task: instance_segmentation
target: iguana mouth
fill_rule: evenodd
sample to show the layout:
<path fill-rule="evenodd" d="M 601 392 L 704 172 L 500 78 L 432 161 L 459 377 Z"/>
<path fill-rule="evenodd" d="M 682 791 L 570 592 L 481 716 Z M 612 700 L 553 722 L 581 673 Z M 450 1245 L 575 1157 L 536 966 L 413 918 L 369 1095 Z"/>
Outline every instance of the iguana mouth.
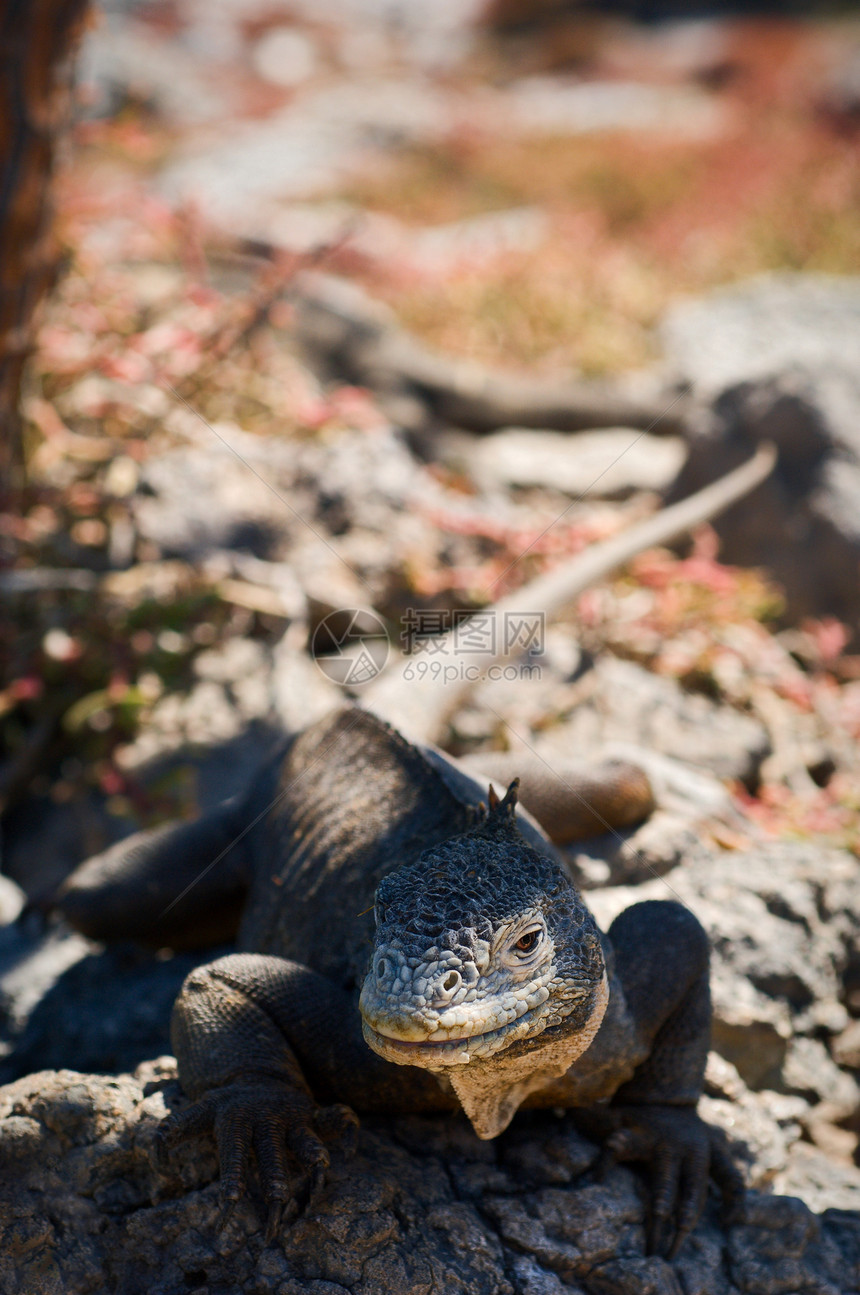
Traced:
<path fill-rule="evenodd" d="M 402 1040 L 369 1023 L 366 1018 L 362 1021 L 365 1040 L 371 1048 L 386 1059 L 407 1064 L 416 1064 L 432 1060 L 441 1065 L 466 1064 L 475 1056 L 484 1056 L 496 1050 L 505 1037 L 515 1032 L 518 1039 L 528 1033 L 528 1028 L 538 1015 L 543 1004 L 539 1004 L 516 1019 L 484 1032 L 456 1038 L 433 1038 L 432 1035 L 420 1040 Z"/>

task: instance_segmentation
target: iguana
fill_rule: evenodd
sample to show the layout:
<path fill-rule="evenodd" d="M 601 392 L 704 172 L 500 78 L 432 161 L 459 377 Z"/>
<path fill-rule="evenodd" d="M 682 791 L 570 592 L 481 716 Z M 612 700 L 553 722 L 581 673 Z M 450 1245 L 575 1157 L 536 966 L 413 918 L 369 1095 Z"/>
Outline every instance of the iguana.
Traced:
<path fill-rule="evenodd" d="M 60 909 L 82 932 L 98 939 L 129 938 L 186 948 L 238 937 L 239 952 L 191 972 L 173 1010 L 172 1037 L 189 1106 L 165 1119 L 159 1136 L 163 1153 L 194 1132 L 213 1129 L 218 1143 L 224 1208 L 242 1197 L 252 1154 L 268 1211 L 267 1236 L 322 1186 L 329 1160 L 326 1138 L 355 1129 L 356 1114 L 464 1110 L 480 1138 L 500 1135 L 521 1105 L 579 1109 L 585 1129 L 606 1139 L 604 1156 L 651 1161 L 653 1169 L 649 1249 L 672 1256 L 698 1221 L 712 1176 L 731 1205 L 743 1187 L 722 1135 L 697 1117 L 710 1033 L 707 938 L 694 916 L 677 902 L 651 901 L 631 906 L 602 936 L 551 842 L 528 813 L 517 815 L 518 778 L 500 800 L 491 787 L 486 810 L 483 784 L 435 748 L 416 745 L 371 711 L 350 706 L 332 713 L 288 740 L 255 777 L 251 790 L 197 821 L 139 833 L 76 869 L 57 898 Z M 629 826 L 651 810 L 651 791 L 642 772 L 624 764 L 592 772 L 516 757 L 524 800 L 558 843 L 599 825 Z M 773 466 L 762 453 L 732 476 L 699 494 L 724 506 Z M 511 756 L 478 758 L 488 777 L 509 775 Z M 577 583 L 567 573 L 546 601 L 557 603 Z M 648 543 L 657 542 L 652 521 L 644 524 Z M 599 565 L 589 552 L 583 556 L 593 576 Z M 686 525 L 699 518 L 686 500 Z"/>
<path fill-rule="evenodd" d="M 164 1152 L 191 1133 L 213 1128 L 218 1143 L 224 1208 L 244 1194 L 252 1150 L 268 1212 L 267 1236 L 322 1186 L 329 1159 L 326 1138 L 352 1128 L 359 1113 L 433 1112 L 463 1108 L 480 1138 L 501 1134 L 520 1106 L 587 1107 L 585 1131 L 606 1136 L 609 1153 L 653 1162 L 650 1249 L 673 1255 L 701 1214 L 710 1172 L 733 1202 L 741 1183 L 721 1137 L 696 1116 L 710 1037 L 707 936 L 691 913 L 673 901 L 645 902 L 626 910 L 603 937 L 550 842 L 527 816 L 515 816 L 516 782 L 484 812 L 483 786 L 437 751 L 412 745 L 385 722 L 360 708 L 344 708 L 296 735 L 256 779 L 250 792 L 198 821 L 139 834 L 76 870 L 59 901 L 68 918 L 90 936 L 188 943 L 237 933 L 240 951 L 191 972 L 173 1010 L 172 1041 L 190 1106 L 166 1118 L 159 1136 Z M 649 808 L 649 787 L 636 769 L 610 768 L 594 811 L 610 822 L 621 807 L 628 822 Z M 567 818 L 580 816 L 578 772 L 560 768 L 553 802 L 558 833 L 568 835 Z M 545 798 L 546 774 L 525 762 L 524 777 Z"/>

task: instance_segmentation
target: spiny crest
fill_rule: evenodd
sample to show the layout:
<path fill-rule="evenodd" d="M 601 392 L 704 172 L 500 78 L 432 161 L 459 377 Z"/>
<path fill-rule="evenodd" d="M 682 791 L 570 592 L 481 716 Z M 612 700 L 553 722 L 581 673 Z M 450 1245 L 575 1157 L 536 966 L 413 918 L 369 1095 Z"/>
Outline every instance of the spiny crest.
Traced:
<path fill-rule="evenodd" d="M 485 838 L 504 838 L 512 835 L 520 836 L 516 821 L 516 809 L 520 779 L 516 777 L 509 785 L 503 798 L 499 798 L 492 784 L 488 787 L 488 797 L 489 809 L 469 835 Z"/>

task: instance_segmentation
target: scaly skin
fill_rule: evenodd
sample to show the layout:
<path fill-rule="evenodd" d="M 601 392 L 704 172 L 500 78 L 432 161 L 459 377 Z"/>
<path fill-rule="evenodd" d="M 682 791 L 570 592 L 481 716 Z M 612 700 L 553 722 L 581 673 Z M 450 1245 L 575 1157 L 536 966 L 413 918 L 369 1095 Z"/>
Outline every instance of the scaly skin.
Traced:
<path fill-rule="evenodd" d="M 504 1130 L 524 1097 L 551 1078 L 563 1075 L 587 1047 L 601 1023 L 608 998 L 605 967 L 597 927 L 565 873 L 556 862 L 526 845 L 514 822 L 517 782 L 513 782 L 501 804 L 491 794 L 491 812 L 485 823 L 430 850 L 382 881 L 376 891 L 376 942 L 359 1001 L 365 1040 L 384 1060 L 444 1074 L 452 1084 L 479 1137 L 492 1138 Z"/>
<path fill-rule="evenodd" d="M 549 842 L 527 818 L 515 817 L 516 789 L 484 811 L 480 786 L 436 752 L 419 750 L 374 716 L 355 709 L 331 714 L 291 741 L 246 797 L 201 823 L 198 853 L 188 826 L 127 843 L 125 850 L 89 863 L 67 888 L 65 906 L 94 935 L 107 914 L 110 932 L 159 939 L 156 903 L 171 901 L 217 857 L 218 862 L 170 913 L 176 943 L 182 915 L 193 929 L 193 906 L 223 915 L 241 883 L 249 890 L 239 934 L 241 952 L 192 972 L 175 1006 L 172 1034 L 183 1086 L 193 1102 L 162 1124 L 163 1153 L 189 1133 L 211 1127 L 218 1141 L 225 1209 L 247 1189 L 248 1164 L 255 1159 L 268 1214 L 268 1236 L 324 1186 L 328 1137 L 354 1129 L 354 1111 L 373 1113 L 465 1110 L 479 1137 L 496 1137 L 521 1105 L 577 1107 L 606 1140 L 605 1156 L 648 1159 L 655 1175 L 650 1245 L 673 1254 L 700 1214 L 710 1170 L 730 1201 L 739 1195 L 739 1179 L 718 1137 L 695 1114 L 709 1043 L 708 949 L 703 931 L 688 911 L 672 902 L 636 904 L 602 937 Z"/>

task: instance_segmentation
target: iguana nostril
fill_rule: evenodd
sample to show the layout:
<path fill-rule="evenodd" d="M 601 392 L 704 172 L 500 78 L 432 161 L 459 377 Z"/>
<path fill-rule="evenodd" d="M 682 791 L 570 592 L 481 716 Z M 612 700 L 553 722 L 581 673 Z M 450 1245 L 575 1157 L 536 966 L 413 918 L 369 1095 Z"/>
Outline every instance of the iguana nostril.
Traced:
<path fill-rule="evenodd" d="M 379 980 L 383 979 L 386 974 L 388 966 L 386 958 L 380 958 L 377 963 L 376 968 L 376 973 Z"/>
<path fill-rule="evenodd" d="M 442 982 L 441 987 L 444 991 L 451 993 L 458 987 L 461 981 L 460 973 L 451 970 L 445 977 Z"/>

